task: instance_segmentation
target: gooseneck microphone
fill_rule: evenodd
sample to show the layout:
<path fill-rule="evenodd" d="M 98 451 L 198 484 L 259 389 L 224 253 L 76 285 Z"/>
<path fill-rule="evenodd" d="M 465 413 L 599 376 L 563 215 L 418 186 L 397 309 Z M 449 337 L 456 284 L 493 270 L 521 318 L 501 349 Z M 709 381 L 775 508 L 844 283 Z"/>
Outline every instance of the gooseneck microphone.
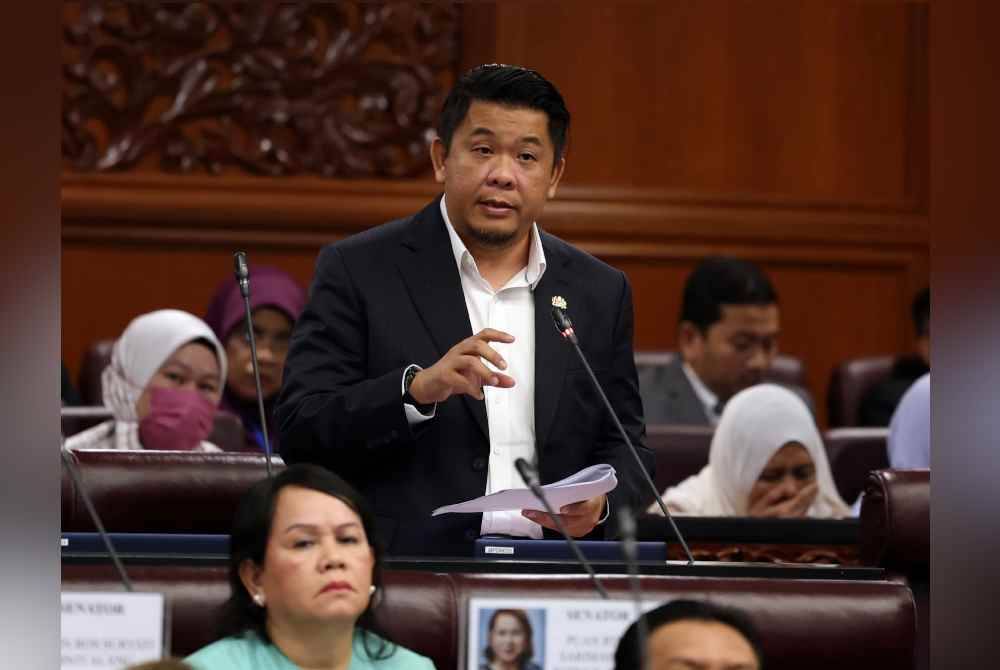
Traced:
<path fill-rule="evenodd" d="M 647 650 L 648 624 L 643 615 L 638 566 L 638 546 L 636 536 L 636 523 L 631 509 L 626 505 L 619 512 L 617 516 L 620 535 L 622 539 L 621 543 L 623 558 L 628 567 L 632 596 L 634 603 L 636 615 L 636 631 L 637 657 L 640 661 L 640 670 L 647 670 Z"/>
<path fill-rule="evenodd" d="M 61 453 L 62 460 L 70 475 L 74 485 L 79 492 L 89 515 L 106 548 L 108 554 L 119 576 L 121 582 L 127 592 L 133 592 L 133 586 L 125 571 L 124 567 L 117 552 L 87 491 L 74 461 L 74 457 L 65 446 L 65 438 L 63 438 Z"/>
<path fill-rule="evenodd" d="M 251 352 L 252 366 L 255 383 L 265 453 L 267 477 L 272 477 L 272 457 L 268 434 L 258 362 L 250 301 L 250 291 L 249 270 L 246 258 L 246 253 L 238 250 L 234 255 L 235 276 L 244 302 L 246 317 L 245 321 Z"/>
<path fill-rule="evenodd" d="M 539 478 L 534 468 L 523 458 L 517 458 L 514 464 L 523 481 L 544 506 L 545 510 L 553 520 L 558 530 L 566 540 L 578 562 L 584 567 L 595 587 L 603 599 L 608 599 L 609 595 L 595 573 L 592 567 L 580 549 L 574 538 L 568 534 L 560 518 L 554 511 L 547 499 L 541 486 Z"/>
<path fill-rule="evenodd" d="M 613 421 L 618 431 L 634 458 L 648 486 L 653 493 L 658 504 L 664 515 L 668 520 L 687 557 L 689 565 L 693 564 L 694 560 L 686 542 L 676 525 L 659 492 L 642 462 L 636 449 L 630 440 L 579 345 L 578 339 L 571 320 L 566 312 L 566 300 L 556 295 L 552 300 L 551 312 L 556 329 L 564 338 L 572 344 L 594 387 L 597 391 Z"/>

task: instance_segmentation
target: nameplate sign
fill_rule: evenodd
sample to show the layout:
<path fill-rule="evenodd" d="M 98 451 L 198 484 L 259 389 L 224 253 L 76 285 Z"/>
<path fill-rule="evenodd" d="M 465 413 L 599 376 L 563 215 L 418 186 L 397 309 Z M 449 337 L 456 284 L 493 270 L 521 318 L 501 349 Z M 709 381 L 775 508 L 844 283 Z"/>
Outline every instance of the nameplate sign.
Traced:
<path fill-rule="evenodd" d="M 61 596 L 61 670 L 79 670 L 88 669 L 117 670 L 133 664 L 160 659 L 169 653 L 165 640 L 165 601 L 163 593 L 132 593 L 74 592 L 62 591 Z"/>
<path fill-rule="evenodd" d="M 627 599 L 535 599 L 471 598 L 469 605 L 467 670 L 479 670 L 492 664 L 519 667 L 529 670 L 611 670 L 614 666 L 614 654 L 621 636 L 636 617 L 635 602 Z M 645 612 L 663 603 L 643 601 L 642 607 Z"/>

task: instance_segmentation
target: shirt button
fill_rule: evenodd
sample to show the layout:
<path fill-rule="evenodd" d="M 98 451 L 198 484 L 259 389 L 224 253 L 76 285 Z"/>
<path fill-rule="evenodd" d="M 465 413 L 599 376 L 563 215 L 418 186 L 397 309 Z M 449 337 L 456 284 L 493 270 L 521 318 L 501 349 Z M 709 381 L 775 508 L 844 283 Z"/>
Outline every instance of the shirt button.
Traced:
<path fill-rule="evenodd" d="M 476 457 L 472 462 L 472 469 L 475 471 L 480 472 L 485 470 L 487 466 L 487 459 L 482 457 Z"/>

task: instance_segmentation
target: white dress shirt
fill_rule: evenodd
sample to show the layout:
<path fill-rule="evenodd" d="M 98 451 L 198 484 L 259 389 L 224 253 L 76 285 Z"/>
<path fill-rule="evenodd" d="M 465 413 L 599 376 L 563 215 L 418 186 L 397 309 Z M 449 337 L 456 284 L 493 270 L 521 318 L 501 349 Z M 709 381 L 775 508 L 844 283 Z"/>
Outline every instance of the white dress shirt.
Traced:
<path fill-rule="evenodd" d="M 684 373 L 691 385 L 697 397 L 704 407 L 706 415 L 713 426 L 717 426 L 721 415 L 716 410 L 719 401 L 718 396 L 711 391 L 700 379 L 695 371 L 685 362 L 682 362 L 682 368 Z"/>
<path fill-rule="evenodd" d="M 488 281 L 482 277 L 474 259 L 455 230 L 449 218 L 444 197 L 440 205 L 460 275 L 462 288 L 473 334 L 485 328 L 492 328 L 514 335 L 515 341 L 511 344 L 496 342 L 489 343 L 505 360 L 508 366 L 503 372 L 516 380 L 513 388 L 484 387 L 490 445 L 486 495 L 505 489 L 525 487 L 514 465 L 516 458 L 523 458 L 532 464 L 536 464 L 535 425 L 534 417 L 535 353 L 534 302 L 532 292 L 544 273 L 546 264 L 537 226 L 533 224 L 530 234 L 529 258 L 526 267 L 517 273 L 500 290 L 494 290 Z M 544 535 L 541 526 L 523 517 L 519 511 L 484 513 L 481 527 L 481 534 L 502 534 L 540 538 Z M 492 364 L 483 360 L 488 369 L 497 370 Z"/>

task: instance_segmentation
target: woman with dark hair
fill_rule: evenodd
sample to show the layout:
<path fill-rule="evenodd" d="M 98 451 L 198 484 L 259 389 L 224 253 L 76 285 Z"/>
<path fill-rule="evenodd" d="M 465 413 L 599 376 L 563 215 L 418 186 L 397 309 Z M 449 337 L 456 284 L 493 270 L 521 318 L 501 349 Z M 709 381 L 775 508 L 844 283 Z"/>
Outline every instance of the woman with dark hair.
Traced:
<path fill-rule="evenodd" d="M 272 449 L 277 452 L 279 436 L 272 413 L 281 386 L 283 370 L 293 327 L 305 305 L 306 292 L 291 275 L 275 267 L 261 266 L 252 268 L 250 302 L 268 434 Z M 235 277 L 230 276 L 218 285 L 205 314 L 205 322 L 211 327 L 219 341 L 223 343 L 230 364 L 220 407 L 240 417 L 247 436 L 247 451 L 263 451 L 264 443 L 251 358 L 251 351 L 246 328 L 246 315 L 244 301 Z"/>
<path fill-rule="evenodd" d="M 488 640 L 484 653 L 487 662 L 481 665 L 480 670 L 542 670 L 539 666 L 531 661 L 534 654 L 532 626 L 528 617 L 524 610 L 514 609 L 498 609 L 491 616 L 488 628 Z"/>
<path fill-rule="evenodd" d="M 427 670 L 435 667 L 429 659 L 394 644 L 373 632 L 373 609 L 380 600 L 382 551 L 375 541 L 374 516 L 358 493 L 339 477 L 318 466 L 299 463 L 253 486 L 239 503 L 231 535 L 229 570 L 231 595 L 224 607 L 221 639 L 184 659 L 197 670 L 290 670 L 295 668 L 338 669 Z"/>

